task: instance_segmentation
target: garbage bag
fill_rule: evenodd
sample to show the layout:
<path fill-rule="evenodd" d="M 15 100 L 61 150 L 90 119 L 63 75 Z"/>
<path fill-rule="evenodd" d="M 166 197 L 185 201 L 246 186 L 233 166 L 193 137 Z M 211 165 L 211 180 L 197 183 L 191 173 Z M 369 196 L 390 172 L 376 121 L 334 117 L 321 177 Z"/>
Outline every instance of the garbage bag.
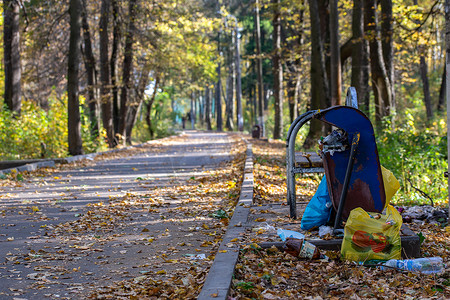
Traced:
<path fill-rule="evenodd" d="M 331 199 L 329 195 L 327 186 L 326 177 L 324 176 L 321 181 L 316 192 L 308 204 L 304 212 L 301 222 L 301 228 L 304 230 L 309 230 L 314 227 L 324 225 L 329 221 L 331 213 L 332 205 Z"/>
<path fill-rule="evenodd" d="M 370 260 L 378 260 L 401 259 L 401 246 L 400 229 L 402 225 L 402 218 L 400 214 L 392 205 L 387 205 L 386 214 L 367 212 L 359 207 L 352 210 L 346 223 L 344 230 L 344 236 L 341 247 L 341 257 L 346 260 L 363 262 Z"/>
<path fill-rule="evenodd" d="M 400 188 L 400 184 L 391 171 L 382 166 L 381 167 L 382 174 L 384 186 L 386 198 L 385 207 L 386 208 L 392 198 L 398 190 Z"/>

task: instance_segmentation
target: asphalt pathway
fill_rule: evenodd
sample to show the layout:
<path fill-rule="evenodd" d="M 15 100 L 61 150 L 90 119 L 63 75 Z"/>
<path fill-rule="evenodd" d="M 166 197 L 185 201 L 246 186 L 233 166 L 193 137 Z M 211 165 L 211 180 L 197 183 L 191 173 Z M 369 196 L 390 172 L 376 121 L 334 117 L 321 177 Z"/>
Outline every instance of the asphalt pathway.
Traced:
<path fill-rule="evenodd" d="M 197 249 L 204 239 L 197 236 L 195 230 L 207 216 L 201 213 L 189 215 L 181 204 L 192 202 L 185 188 L 183 198 L 176 192 L 191 179 L 218 173 L 231 158 L 232 143 L 228 134 L 189 131 L 179 137 L 148 144 L 136 151 L 103 159 L 95 159 L 76 166 L 49 173 L 36 173 L 14 187 L 0 187 L 0 299 L 80 299 L 100 286 L 128 278 L 136 278 L 147 272 L 155 272 L 163 276 L 171 267 L 161 265 L 161 256 L 176 261 L 182 256 Z M 166 219 L 175 209 L 184 209 L 184 219 L 173 223 Z M 187 245 L 183 250 L 165 251 L 173 245 Z M 209 204 L 219 200 L 212 195 L 206 200 Z M 190 203 L 192 209 L 201 207 L 200 203 Z M 153 191 L 151 200 L 143 201 L 149 196 L 149 191 Z"/>

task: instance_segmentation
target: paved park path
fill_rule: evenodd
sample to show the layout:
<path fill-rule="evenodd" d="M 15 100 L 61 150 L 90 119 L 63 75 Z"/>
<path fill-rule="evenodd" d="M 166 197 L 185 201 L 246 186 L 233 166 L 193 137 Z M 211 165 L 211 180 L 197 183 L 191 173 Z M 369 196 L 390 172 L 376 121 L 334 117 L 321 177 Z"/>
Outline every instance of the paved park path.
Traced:
<path fill-rule="evenodd" d="M 0 186 L 0 299 L 80 299 L 90 295 L 100 295 L 119 281 L 129 279 L 136 283 L 150 273 L 155 279 L 172 280 L 176 274 L 185 274 L 183 283 L 188 287 L 196 280 L 203 280 L 212 261 L 204 258 L 212 255 L 217 250 L 221 235 L 226 231 L 226 225 L 211 217 L 211 212 L 227 207 L 227 201 L 240 192 L 234 186 L 240 172 L 237 166 L 230 165 L 238 138 L 233 138 L 224 133 L 214 133 L 189 131 L 180 136 L 146 144 L 142 147 L 111 154 L 51 171 L 42 171 L 23 176 L 24 180 Z"/>

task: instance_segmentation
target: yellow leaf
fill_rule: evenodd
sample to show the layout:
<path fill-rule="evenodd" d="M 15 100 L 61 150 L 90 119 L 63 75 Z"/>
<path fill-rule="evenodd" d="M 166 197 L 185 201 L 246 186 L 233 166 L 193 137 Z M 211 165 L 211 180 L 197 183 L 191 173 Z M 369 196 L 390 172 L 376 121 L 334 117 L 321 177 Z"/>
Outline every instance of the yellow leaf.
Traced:
<path fill-rule="evenodd" d="M 38 212 L 39 210 L 40 209 L 36 206 L 32 206 L 32 211 L 34 212 Z"/>
<path fill-rule="evenodd" d="M 156 274 L 166 274 L 166 271 L 164 270 L 159 270 L 161 271 L 157 271 Z"/>
<path fill-rule="evenodd" d="M 226 250 L 219 250 L 220 253 L 226 253 L 228 251 Z"/>

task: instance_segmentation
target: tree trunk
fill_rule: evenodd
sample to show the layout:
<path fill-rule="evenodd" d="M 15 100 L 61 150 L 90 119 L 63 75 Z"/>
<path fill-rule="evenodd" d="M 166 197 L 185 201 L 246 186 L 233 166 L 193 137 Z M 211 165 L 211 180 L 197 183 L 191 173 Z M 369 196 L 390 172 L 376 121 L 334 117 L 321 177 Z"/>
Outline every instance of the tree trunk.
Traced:
<path fill-rule="evenodd" d="M 119 9 L 118 0 L 112 0 L 113 30 L 113 37 L 111 55 L 110 64 L 111 80 L 112 102 L 113 120 L 114 132 L 119 133 L 119 121 L 120 117 L 119 114 L 120 106 L 118 93 L 119 87 L 118 88 L 117 64 L 120 39 L 121 39 L 121 23 L 119 17 Z"/>
<path fill-rule="evenodd" d="M 69 153 L 72 155 L 78 155 L 83 153 L 81 134 L 81 126 L 79 106 L 78 84 L 79 84 L 78 76 L 79 70 L 80 44 L 81 40 L 80 31 L 80 19 L 81 5 L 80 0 L 70 0 L 69 15 L 70 13 L 70 36 L 68 60 L 67 87 L 68 99 L 68 139 Z"/>
<path fill-rule="evenodd" d="M 159 83 L 160 79 L 158 73 L 155 79 L 155 84 L 152 96 L 150 99 L 150 101 L 146 103 L 147 110 L 146 114 L 146 118 L 145 118 L 147 123 L 151 139 L 154 139 L 155 134 L 151 118 L 151 113 L 153 104 L 156 97 L 158 86 L 159 88 Z"/>
<path fill-rule="evenodd" d="M 4 20 L 4 58 L 5 80 L 5 91 L 4 96 L 5 102 L 9 110 L 10 110 L 16 114 L 20 114 L 21 110 L 21 71 L 20 48 L 19 10 L 19 2 L 16 0 L 3 0 Z"/>
<path fill-rule="evenodd" d="M 331 53 L 330 62 L 330 66 L 331 98 L 331 102 L 332 106 L 337 105 L 341 105 L 341 72 L 339 38 L 339 20 L 337 0 L 330 0 L 330 47 Z"/>
<path fill-rule="evenodd" d="M 129 16 L 129 21 L 125 40 L 124 59 L 123 63 L 122 86 L 120 100 L 119 128 L 119 133 L 122 137 L 124 142 L 126 141 L 126 122 L 128 114 L 128 95 L 130 88 L 131 83 L 130 78 L 133 66 L 133 48 L 135 29 L 135 18 L 136 0 L 129 0 L 129 8 L 128 12 Z"/>
<path fill-rule="evenodd" d="M 352 50 L 352 65 L 351 86 L 355 87 L 357 94 L 358 104 L 361 110 L 368 114 L 369 110 L 369 103 L 365 101 L 368 100 L 368 78 L 369 74 L 368 55 L 368 43 L 364 36 L 364 13 L 363 0 L 355 0 L 353 6 L 352 29 L 352 34 L 353 36 L 352 41 L 353 45 Z"/>
<path fill-rule="evenodd" d="M 313 0 L 309 0 L 309 4 L 311 23 L 311 72 L 310 70 L 311 78 L 311 100 L 310 109 L 318 109 L 326 107 L 326 101 L 328 90 L 323 53 L 323 46 L 321 36 L 320 28 L 319 11 L 317 1 Z M 313 119 L 310 123 L 310 129 L 307 137 L 304 143 L 304 148 L 310 148 L 315 144 L 322 134 L 322 122 Z"/>
<path fill-rule="evenodd" d="M 93 52 L 90 32 L 89 25 L 87 19 L 86 5 L 86 1 L 84 0 L 82 2 L 82 21 L 84 44 L 85 67 L 87 75 L 87 101 L 89 110 L 89 114 L 91 135 L 94 137 L 98 137 L 99 133 L 98 114 L 98 105 L 95 91 L 96 87 L 96 75 L 95 58 Z"/>
<path fill-rule="evenodd" d="M 381 40 L 383 56 L 387 74 L 389 81 L 391 89 L 391 103 L 392 107 L 391 110 L 395 109 L 395 104 L 394 69 L 394 65 L 393 61 L 394 57 L 393 38 L 393 11 L 392 13 L 393 5 L 392 0 L 380 0 L 381 10 Z"/>
<path fill-rule="evenodd" d="M 420 72 L 423 86 L 424 100 L 425 107 L 426 109 L 427 121 L 429 121 L 432 119 L 433 111 L 432 113 L 431 99 L 429 87 L 429 83 L 427 73 L 427 65 L 425 59 L 423 55 L 421 55 L 420 58 Z"/>
<path fill-rule="evenodd" d="M 109 68 L 108 45 L 109 40 L 108 35 L 108 28 L 110 8 L 110 0 L 102 0 L 101 7 L 100 25 L 99 23 L 100 31 L 99 35 L 100 43 L 100 76 L 101 86 L 100 90 L 103 126 L 107 135 L 107 141 L 110 148 L 113 148 L 116 144 L 114 137 L 114 132 L 112 116 L 112 110 L 110 90 L 110 75 Z"/>
<path fill-rule="evenodd" d="M 190 113 L 189 111 L 190 116 L 191 128 L 193 130 L 195 129 L 196 117 L 195 97 L 195 94 L 192 90 L 191 94 L 190 103 Z"/>
<path fill-rule="evenodd" d="M 438 104 L 437 109 L 438 112 L 442 112 L 444 110 L 445 102 L 446 81 L 446 64 L 444 64 L 444 68 L 442 76 L 441 86 L 440 87 Z"/>
<path fill-rule="evenodd" d="M 137 120 L 138 113 L 140 110 L 144 101 L 145 90 L 146 90 L 148 84 L 150 68 L 150 64 L 145 64 L 142 69 L 137 88 L 135 93 L 136 95 L 136 100 L 134 105 L 130 106 L 130 111 L 129 116 L 127 119 L 127 127 L 126 131 L 127 143 L 131 144 L 132 131 L 134 127 Z"/>
<path fill-rule="evenodd" d="M 446 71 L 450 69 L 450 0 L 445 0 L 445 5 L 444 9 L 445 13 L 445 29 L 446 51 L 445 61 L 446 67 Z M 447 154 L 450 158 L 450 130 L 449 126 L 450 122 L 450 115 L 448 112 L 450 112 L 450 77 L 446 74 L 446 89 L 447 109 Z M 448 176 L 447 183 L 449 195 L 447 200 L 450 204 L 450 176 Z M 448 213 L 448 221 L 450 224 L 450 206 L 449 204 Z M 450 163 L 446 171 L 450 173 Z"/>
<path fill-rule="evenodd" d="M 273 8 L 273 43 L 274 53 L 272 61 L 273 63 L 274 91 L 274 103 L 275 107 L 274 126 L 273 139 L 280 139 L 282 135 L 283 125 L 283 73 L 281 51 L 281 21 L 280 4 L 280 0 L 272 0 Z"/>
<path fill-rule="evenodd" d="M 366 34 L 369 38 L 370 54 L 370 62 L 372 77 L 372 88 L 374 92 L 375 106 L 375 118 L 377 126 L 381 126 L 381 121 L 383 117 L 390 115 L 392 105 L 391 90 L 390 82 L 388 78 L 382 53 L 381 44 L 379 37 L 377 10 L 377 5 L 375 0 L 367 0 L 365 3 L 365 7 L 364 11 L 365 15 L 364 19 L 365 23 Z"/>
<path fill-rule="evenodd" d="M 217 124 L 216 125 L 216 130 L 219 131 L 223 131 L 222 107 L 221 92 L 221 85 L 222 87 L 221 78 L 221 69 L 220 64 L 219 62 L 217 68 L 218 80 L 215 87 L 215 102 L 216 120 Z"/>
<path fill-rule="evenodd" d="M 232 131 L 234 130 L 233 119 L 234 115 L 233 114 L 234 99 L 235 91 L 235 66 L 234 62 L 233 55 L 230 55 L 230 64 L 228 67 L 228 74 L 226 86 L 226 127 L 228 131 Z M 233 39 L 233 43 L 234 45 L 234 41 Z M 231 49 L 230 52 L 232 52 Z"/>
<path fill-rule="evenodd" d="M 237 122 L 238 130 L 242 132 L 244 128 L 244 122 L 242 106 L 242 95 L 241 74 L 240 51 L 238 32 L 238 26 L 237 21 L 236 19 L 235 33 L 234 31 L 235 37 L 235 55 L 236 77 L 236 96 L 237 118 Z"/>
<path fill-rule="evenodd" d="M 257 86 L 258 94 L 258 123 L 261 127 L 263 137 L 266 136 L 265 131 L 264 113 L 263 115 L 264 108 L 264 96 L 263 77 L 263 73 L 261 51 L 261 28 L 260 30 L 259 0 L 255 0 L 255 34 L 256 52 L 257 74 L 258 82 Z"/>
<path fill-rule="evenodd" d="M 208 83 L 205 90 L 205 118 L 207 130 L 212 130 L 211 117 L 211 93 Z"/>

